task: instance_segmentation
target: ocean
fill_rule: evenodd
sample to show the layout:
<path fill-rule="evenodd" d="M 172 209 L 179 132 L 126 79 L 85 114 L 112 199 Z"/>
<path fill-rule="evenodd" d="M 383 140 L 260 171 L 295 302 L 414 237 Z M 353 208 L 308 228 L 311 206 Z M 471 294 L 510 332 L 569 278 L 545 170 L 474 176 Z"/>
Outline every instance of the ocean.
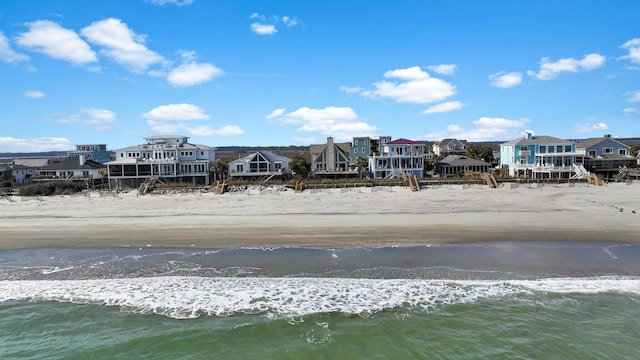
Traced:
<path fill-rule="evenodd" d="M 331 249 L 290 247 L 272 248 L 203 249 L 118 248 L 112 249 L 35 249 L 0 251 L 0 359 L 598 359 L 640 359 L 640 245 L 544 241 Z"/>

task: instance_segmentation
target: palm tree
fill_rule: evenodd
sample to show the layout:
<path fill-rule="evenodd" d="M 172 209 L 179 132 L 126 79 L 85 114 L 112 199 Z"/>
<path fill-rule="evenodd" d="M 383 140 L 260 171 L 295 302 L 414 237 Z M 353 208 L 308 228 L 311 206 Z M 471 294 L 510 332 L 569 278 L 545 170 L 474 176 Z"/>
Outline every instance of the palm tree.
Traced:
<path fill-rule="evenodd" d="M 363 178 L 366 173 L 367 175 L 369 170 L 368 167 L 368 159 L 364 157 L 361 156 L 356 159 L 355 166 L 358 171 L 359 178 Z"/>

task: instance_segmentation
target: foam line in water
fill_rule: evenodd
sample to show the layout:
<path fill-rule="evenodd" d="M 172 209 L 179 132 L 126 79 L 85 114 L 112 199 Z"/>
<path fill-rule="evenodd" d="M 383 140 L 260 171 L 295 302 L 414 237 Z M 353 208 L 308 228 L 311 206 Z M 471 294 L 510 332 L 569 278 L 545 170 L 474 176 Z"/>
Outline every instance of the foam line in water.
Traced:
<path fill-rule="evenodd" d="M 269 316 L 302 316 L 315 313 L 339 312 L 349 314 L 367 314 L 404 306 L 428 309 L 436 309 L 445 305 L 474 302 L 480 299 L 490 299 L 531 294 L 535 292 L 578 293 L 593 293 L 616 292 L 640 295 L 640 278 L 579 278 L 545 279 L 530 281 L 478 281 L 349 279 L 327 278 L 220 278 L 198 277 L 153 277 L 141 278 L 70 281 L 0 281 L 0 303 L 11 300 L 24 301 L 54 301 L 83 304 L 95 304 L 120 307 L 124 311 L 161 314 L 173 318 L 194 318 L 202 315 L 211 316 L 227 316 L 235 314 L 265 314 Z"/>

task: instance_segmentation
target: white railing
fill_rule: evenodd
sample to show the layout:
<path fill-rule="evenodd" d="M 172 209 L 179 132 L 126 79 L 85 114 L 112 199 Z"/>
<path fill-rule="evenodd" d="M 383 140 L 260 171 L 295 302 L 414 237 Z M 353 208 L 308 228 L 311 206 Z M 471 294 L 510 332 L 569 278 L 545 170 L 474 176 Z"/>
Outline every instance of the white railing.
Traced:
<path fill-rule="evenodd" d="M 545 165 L 523 164 L 515 164 L 514 167 L 515 170 L 530 170 L 534 172 L 572 172 L 575 170 L 574 165 Z"/>

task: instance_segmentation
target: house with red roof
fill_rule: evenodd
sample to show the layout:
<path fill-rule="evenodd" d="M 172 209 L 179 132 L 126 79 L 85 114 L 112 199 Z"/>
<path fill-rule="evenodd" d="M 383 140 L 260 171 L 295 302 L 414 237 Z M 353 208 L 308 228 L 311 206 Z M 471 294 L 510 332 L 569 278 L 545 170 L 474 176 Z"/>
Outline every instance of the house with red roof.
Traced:
<path fill-rule="evenodd" d="M 423 177 L 424 170 L 425 142 L 410 140 L 402 138 L 388 142 L 384 145 L 382 153 L 368 157 L 370 176 L 374 179 L 380 179 L 391 178 L 406 174 Z"/>

